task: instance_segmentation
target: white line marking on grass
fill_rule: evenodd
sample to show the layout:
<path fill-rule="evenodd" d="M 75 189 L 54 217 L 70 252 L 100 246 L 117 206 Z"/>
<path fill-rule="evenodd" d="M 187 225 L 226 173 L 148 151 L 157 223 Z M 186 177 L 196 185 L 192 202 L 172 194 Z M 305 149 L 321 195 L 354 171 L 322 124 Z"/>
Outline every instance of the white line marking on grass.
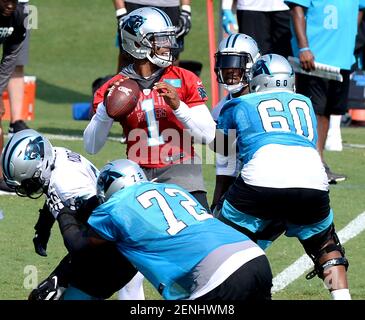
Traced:
<path fill-rule="evenodd" d="M 297 279 L 313 266 L 312 260 L 305 254 L 295 261 L 295 262 L 285 269 L 274 278 L 273 281 L 272 293 L 275 293 L 283 289 L 289 285 L 289 284 Z M 365 230 L 365 211 L 359 215 L 346 226 L 341 230 L 337 233 L 342 244 L 355 237 Z"/>
<path fill-rule="evenodd" d="M 361 149 L 365 148 L 365 145 L 363 144 L 344 144 L 345 147 L 354 148 L 361 148 Z"/>
<path fill-rule="evenodd" d="M 1 191 L 0 189 L 0 195 L 3 196 L 1 195 L 8 196 L 16 196 L 18 195 L 14 192 L 15 193 L 10 193 L 5 191 Z"/>
<path fill-rule="evenodd" d="M 53 139 L 55 140 L 72 141 L 82 141 L 84 137 L 80 136 L 63 135 L 53 134 L 44 134 L 48 139 L 53 140 Z M 112 137 L 108 137 L 108 140 L 115 141 L 119 142 L 121 138 Z"/>

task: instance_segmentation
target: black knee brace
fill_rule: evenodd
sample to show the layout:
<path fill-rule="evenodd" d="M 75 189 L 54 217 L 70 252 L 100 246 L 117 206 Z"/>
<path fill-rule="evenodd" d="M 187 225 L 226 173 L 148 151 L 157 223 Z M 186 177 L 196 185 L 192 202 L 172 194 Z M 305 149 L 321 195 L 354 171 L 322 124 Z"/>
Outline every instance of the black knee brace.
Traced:
<path fill-rule="evenodd" d="M 306 240 L 301 241 L 304 248 L 306 252 L 310 257 L 314 264 L 314 269 L 305 276 L 307 280 L 311 279 L 317 275 L 323 280 L 324 276 L 323 273 L 326 268 L 334 266 L 341 265 L 345 266 L 347 272 L 349 264 L 347 259 L 345 256 L 345 249 L 341 244 L 335 231 L 333 223 L 329 228 L 314 236 Z M 329 253 L 335 251 L 339 251 L 342 257 L 337 258 L 333 258 L 326 261 L 322 263 L 319 263 L 320 258 L 325 254 Z M 331 240 L 334 242 L 328 244 L 323 247 L 324 244 Z"/>

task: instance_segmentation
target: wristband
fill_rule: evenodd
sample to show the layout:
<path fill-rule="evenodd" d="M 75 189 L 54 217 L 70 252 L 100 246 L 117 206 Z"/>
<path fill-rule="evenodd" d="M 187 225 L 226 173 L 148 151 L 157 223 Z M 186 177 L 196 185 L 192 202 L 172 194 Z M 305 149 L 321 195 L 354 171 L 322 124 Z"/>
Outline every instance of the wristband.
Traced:
<path fill-rule="evenodd" d="M 191 6 L 189 5 L 182 5 L 181 8 L 181 10 L 186 11 L 190 13 L 191 13 Z"/>
<path fill-rule="evenodd" d="M 115 11 L 116 17 L 117 17 L 127 14 L 127 12 L 126 8 L 122 8 L 118 9 Z"/>
<path fill-rule="evenodd" d="M 310 50 L 310 48 L 308 47 L 303 47 L 305 48 L 301 48 L 300 47 L 299 52 L 302 52 Z"/>

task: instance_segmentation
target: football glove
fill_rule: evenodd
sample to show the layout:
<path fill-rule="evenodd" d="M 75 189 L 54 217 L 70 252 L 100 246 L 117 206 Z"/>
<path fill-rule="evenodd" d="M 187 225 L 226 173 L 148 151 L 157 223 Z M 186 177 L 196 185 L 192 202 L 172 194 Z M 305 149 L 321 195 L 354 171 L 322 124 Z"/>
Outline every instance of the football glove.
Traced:
<path fill-rule="evenodd" d="M 191 13 L 185 10 L 181 10 L 179 20 L 178 26 L 176 28 L 176 38 L 179 38 L 188 34 L 191 28 Z"/>
<path fill-rule="evenodd" d="M 38 287 L 32 290 L 28 298 L 28 300 L 33 300 L 31 301 L 40 300 L 59 300 L 66 289 L 66 288 L 59 286 L 58 281 L 58 277 L 55 275 L 51 275 L 46 279 L 39 284 Z"/>
<path fill-rule="evenodd" d="M 236 31 L 238 30 L 238 26 L 235 18 L 231 10 L 227 9 L 223 9 L 222 12 L 222 25 L 224 30 L 227 34 L 231 34 L 232 33 L 231 28 L 233 28 L 235 32 Z"/>
<path fill-rule="evenodd" d="M 35 237 L 33 238 L 33 242 L 36 253 L 42 256 L 47 256 L 46 249 L 47 251 L 47 244 L 51 234 L 51 229 L 55 221 L 54 217 L 50 212 L 46 203 L 45 203 L 42 209 L 39 210 L 39 217 L 37 222 L 34 227 L 35 231 Z"/>
<path fill-rule="evenodd" d="M 47 255 L 47 251 L 46 253 L 47 247 L 47 245 L 49 237 L 45 238 L 43 238 L 36 233 L 34 238 L 33 239 L 34 248 L 36 253 L 41 256 L 46 257 Z"/>

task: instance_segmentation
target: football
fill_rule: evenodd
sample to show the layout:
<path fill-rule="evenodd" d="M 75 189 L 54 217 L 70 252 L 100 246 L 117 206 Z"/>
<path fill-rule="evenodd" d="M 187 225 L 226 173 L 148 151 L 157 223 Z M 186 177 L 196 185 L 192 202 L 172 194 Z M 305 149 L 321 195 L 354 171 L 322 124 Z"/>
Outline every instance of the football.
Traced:
<path fill-rule="evenodd" d="M 134 80 L 128 78 L 128 79 L 117 81 L 110 87 L 105 97 L 104 102 L 107 114 L 115 120 L 120 120 L 124 118 L 133 111 L 137 104 L 139 97 L 140 90 L 137 82 Z"/>

